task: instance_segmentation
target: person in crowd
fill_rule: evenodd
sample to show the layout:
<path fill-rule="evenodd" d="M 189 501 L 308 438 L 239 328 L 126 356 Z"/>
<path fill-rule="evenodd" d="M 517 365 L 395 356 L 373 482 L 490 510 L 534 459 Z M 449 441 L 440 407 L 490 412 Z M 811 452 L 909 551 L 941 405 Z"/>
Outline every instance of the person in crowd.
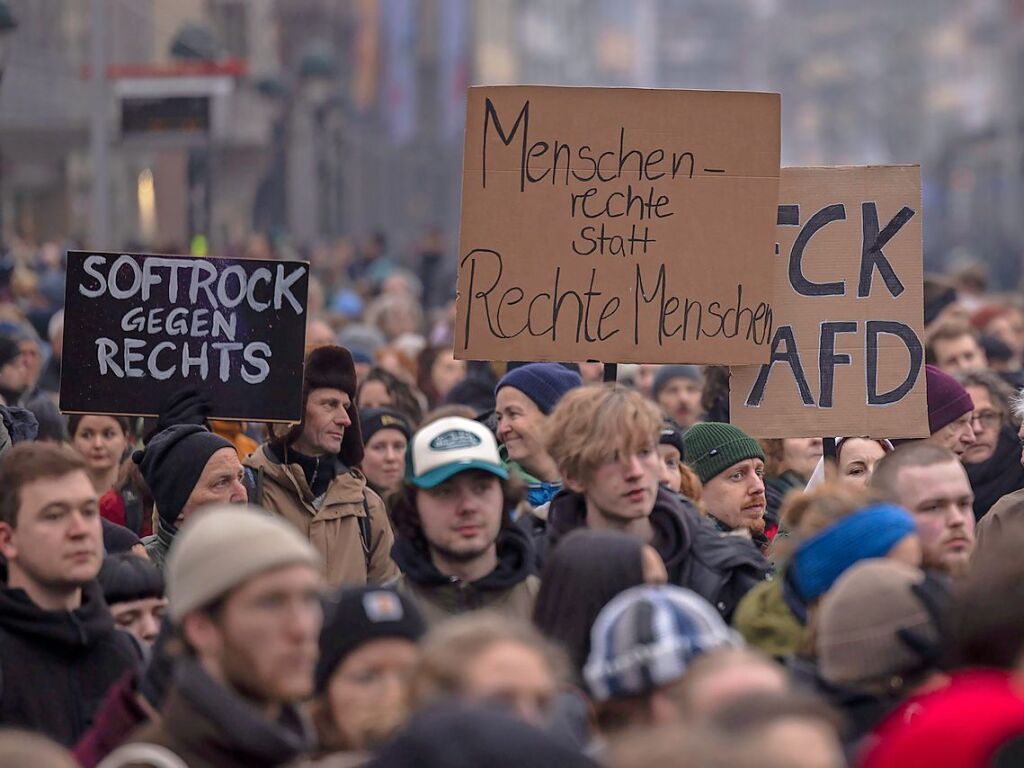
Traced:
<path fill-rule="evenodd" d="M 47 393 L 53 394 L 59 392 L 63 349 L 64 312 L 61 308 L 50 318 L 47 328 L 51 354 L 39 379 L 39 389 Z"/>
<path fill-rule="evenodd" d="M 359 414 L 360 427 L 364 442 L 363 458 L 358 468 L 366 478 L 368 486 L 385 501 L 401 487 L 405 466 L 405 456 L 408 443 L 412 436 L 411 426 L 405 417 L 397 411 L 384 408 L 362 409 Z"/>
<path fill-rule="evenodd" d="M 824 597 L 818 613 L 815 640 L 818 676 L 817 691 L 846 716 L 848 727 L 843 740 L 851 754 L 862 738 L 880 722 L 900 701 L 939 671 L 946 638 L 944 619 L 950 600 L 948 589 L 942 579 L 927 576 L 918 568 L 890 559 L 874 559 L 859 563 L 844 573 Z"/>
<path fill-rule="evenodd" d="M 1008 370 L 1019 370 L 1024 362 L 1024 309 L 1009 303 L 996 303 L 981 307 L 972 316 L 972 324 L 985 336 L 999 340 L 1011 351 L 1011 357 Z"/>
<path fill-rule="evenodd" d="M 678 706 L 685 722 L 696 724 L 710 723 L 719 712 L 737 702 L 743 701 L 752 696 L 776 694 L 781 695 L 791 691 L 790 680 L 783 666 L 755 649 L 738 646 L 725 646 L 699 656 L 691 661 L 679 685 L 674 689 L 672 699 Z"/>
<path fill-rule="evenodd" d="M 0 465 L 0 551 L 7 565 L 6 582 L 0 588 L 0 679 L 0 725 L 38 731 L 66 746 L 73 745 L 87 729 L 109 686 L 140 662 L 140 653 L 129 636 L 117 630 L 96 578 L 103 558 L 102 536 L 97 497 L 82 458 L 70 448 L 30 442 L 13 447 Z"/>
<path fill-rule="evenodd" d="M 935 365 L 950 375 L 986 369 L 988 364 L 978 333 L 970 324 L 950 323 L 941 323 L 928 332 L 928 342 L 926 346 L 926 362 Z"/>
<path fill-rule="evenodd" d="M 455 360 L 451 346 L 432 346 L 423 350 L 417 357 L 417 387 L 426 396 L 429 407 L 434 407 L 444 402 L 448 394 L 466 375 L 466 362 L 462 360 Z"/>
<path fill-rule="evenodd" d="M 244 503 L 247 497 L 246 488 L 241 482 L 243 473 L 235 448 L 230 442 L 200 426 L 188 423 L 169 427 L 156 434 L 143 449 L 135 452 L 133 457 L 153 497 L 157 516 L 155 533 L 143 540 L 146 552 L 152 563 L 162 570 L 179 526 L 201 506 L 217 503 Z"/>
<path fill-rule="evenodd" d="M 534 531 L 541 562 L 566 534 L 578 528 L 616 530 L 638 536 L 657 551 L 666 566 L 669 583 L 689 587 L 713 603 L 724 616 L 731 616 L 737 602 L 749 589 L 764 578 L 770 566 L 749 540 L 720 534 L 700 518 L 692 504 L 660 486 L 661 462 L 656 449 L 663 418 L 655 405 L 634 390 L 618 384 L 581 386 L 565 395 L 550 417 L 545 447 L 557 465 L 567 487 L 552 500 L 542 532 L 533 520 L 525 519 L 520 524 Z"/>
<path fill-rule="evenodd" d="M 427 630 L 413 602 L 393 590 L 379 587 L 356 587 L 342 590 L 331 604 L 320 635 L 320 656 L 315 673 L 315 697 L 308 707 L 318 735 L 318 751 L 325 754 L 340 753 L 365 754 L 391 737 L 408 716 L 406 689 L 419 658 L 418 643 Z"/>
<path fill-rule="evenodd" d="M 24 358 L 23 352 L 17 341 L 5 335 L 0 335 L 0 405 L 20 406 L 22 397 L 28 388 L 29 370 Z"/>
<path fill-rule="evenodd" d="M 764 478 L 766 505 L 765 512 L 765 535 L 770 541 L 778 530 L 780 511 L 784 497 L 792 490 L 804 490 L 816 466 L 822 460 L 822 438 L 759 439 L 765 456 L 765 473 Z"/>
<path fill-rule="evenodd" d="M 36 439 L 54 444 L 62 444 L 70 441 L 66 419 L 49 393 L 44 392 L 35 396 L 24 405 L 35 417 L 39 427 Z"/>
<path fill-rule="evenodd" d="M 703 510 L 702 497 L 702 486 L 696 474 L 685 462 L 685 446 L 683 438 L 683 430 L 669 418 L 665 416 L 658 442 L 658 453 L 661 460 L 661 469 L 660 482 L 662 486 L 684 497 L 695 504 L 697 508 Z"/>
<path fill-rule="evenodd" d="M 5 405 L 0 402 L 0 461 L 14 445 L 23 442 L 35 440 L 38 434 L 38 423 L 33 413 L 29 409 Z"/>
<path fill-rule="evenodd" d="M 130 457 L 122 461 L 115 486 L 100 497 L 100 512 L 104 520 L 127 529 L 141 538 L 152 536 L 155 503 L 151 492 L 143 477 L 140 466 Z"/>
<path fill-rule="evenodd" d="M 963 466 L 952 451 L 926 441 L 901 446 L 878 463 L 871 482 L 872 488 L 910 511 L 916 521 L 923 554 L 923 568 L 941 571 L 955 577 L 963 576 L 968 571 L 975 541 L 974 532 L 975 522 L 973 508 L 974 494 Z"/>
<path fill-rule="evenodd" d="M 374 408 L 389 408 L 403 414 L 412 428 L 416 428 L 422 420 L 424 409 L 419 397 L 411 386 L 383 368 L 372 367 L 364 378 L 359 377 L 356 404 L 359 409 Z"/>
<path fill-rule="evenodd" d="M 548 503 L 562 486 L 558 468 L 544 446 L 545 426 L 552 411 L 562 397 L 568 392 L 582 384 L 579 374 L 557 363 L 531 363 L 511 370 L 499 380 L 495 392 L 496 433 L 501 444 L 502 458 L 512 473 L 527 485 L 527 502 L 535 509 Z"/>
<path fill-rule="evenodd" d="M 543 571 L 533 617 L 534 623 L 549 639 L 560 644 L 568 652 L 571 670 L 578 684 L 582 685 L 582 670 L 590 651 L 590 630 L 599 612 L 612 598 L 629 588 L 643 584 L 662 584 L 667 582 L 666 568 L 657 552 L 638 538 L 616 531 L 580 529 L 567 535 L 547 558 Z"/>
<path fill-rule="evenodd" d="M 1005 495 L 1024 488 L 1024 470 L 1021 445 L 1017 434 L 1020 424 L 1016 423 L 1010 407 L 1013 391 L 999 376 L 989 371 L 975 371 L 957 377 L 975 404 L 971 419 L 976 441 L 963 453 L 962 460 L 975 494 L 974 509 L 975 518 L 980 520 L 998 500 Z"/>
<path fill-rule="evenodd" d="M 701 398 L 704 385 L 703 375 L 699 366 L 689 365 L 662 365 L 655 374 L 651 388 L 651 397 L 665 412 L 672 419 L 684 429 L 690 427 L 700 419 L 703 413 Z"/>
<path fill-rule="evenodd" d="M 584 677 L 597 710 L 597 726 L 606 737 L 634 727 L 679 723 L 682 716 L 671 689 L 679 685 L 692 661 L 701 655 L 721 648 L 739 646 L 742 642 L 738 635 L 728 628 L 712 605 L 691 590 L 664 585 L 635 587 L 619 594 L 602 609 L 592 627 L 590 653 L 584 668 Z"/>
<path fill-rule="evenodd" d="M 335 344 L 335 332 L 327 322 L 320 318 L 316 318 L 311 320 L 307 323 L 306 332 L 306 346 L 311 349 L 322 346 L 330 346 Z"/>
<path fill-rule="evenodd" d="M 318 640 L 322 623 L 321 593 L 323 581 L 319 556 L 306 539 L 284 520 L 257 509 L 240 506 L 216 506 L 196 516 L 184 525 L 166 564 L 170 617 L 178 627 L 186 653 L 178 660 L 174 682 L 164 702 L 159 719 L 141 729 L 107 759 L 113 767 L 167 765 L 145 756 L 163 757 L 168 751 L 191 768 L 267 768 L 287 764 L 313 747 L 308 721 L 297 705 L 313 694 Z"/>
<path fill-rule="evenodd" d="M 976 441 L 972 422 L 974 405 L 967 391 L 949 374 L 935 366 L 928 364 L 926 370 L 928 416 L 930 436 L 926 440 L 931 443 L 948 449 L 960 456 Z"/>
<path fill-rule="evenodd" d="M 30 322 L 20 322 L 0 321 L 0 334 L 13 340 L 18 346 L 21 351 L 21 362 L 25 370 L 25 384 L 20 396 L 21 405 L 25 403 L 42 393 L 38 385 L 44 366 L 44 358 L 42 342 L 37 332 Z"/>
<path fill-rule="evenodd" d="M 75 414 L 68 418 L 68 429 L 72 446 L 85 460 L 95 492 L 101 497 L 115 487 L 123 458 L 131 442 L 131 429 L 127 418 L 101 415 L 87 415 Z"/>
<path fill-rule="evenodd" d="M 252 502 L 282 516 L 304 534 L 321 555 L 329 586 L 379 584 L 393 581 L 398 575 L 389 553 L 395 539 L 381 498 L 367 487 L 365 477 L 357 468 L 364 456 L 358 413 L 355 406 L 356 382 L 352 356 L 342 347 L 321 347 L 308 354 L 303 376 L 303 417 L 300 423 L 277 433 L 245 461 Z"/>
<path fill-rule="evenodd" d="M 842 485 L 855 489 L 863 489 L 867 487 L 877 462 L 885 455 L 894 449 L 892 442 L 886 439 L 873 439 L 865 437 L 836 437 L 836 448 L 835 470 L 831 471 L 823 457 L 818 461 L 805 489 L 810 491 L 826 481 L 827 476 Z"/>
<path fill-rule="evenodd" d="M 167 608 L 167 600 L 164 594 L 164 579 L 159 569 L 147 560 L 131 553 L 121 553 L 105 557 L 98 576 L 104 598 L 118 628 L 134 636 L 148 648 L 154 643 L 159 633 Z"/>
<path fill-rule="evenodd" d="M 428 622 L 431 626 L 450 616 L 484 607 L 525 621 L 531 618 L 540 582 L 533 574 L 534 554 L 529 537 L 512 522 L 511 514 L 520 498 L 509 481 L 508 472 L 501 461 L 494 435 L 478 422 L 458 417 L 445 417 L 426 425 L 415 433 L 408 453 L 405 482 L 390 511 L 398 537 L 391 555 L 402 573 L 398 589 L 411 598 Z"/>
<path fill-rule="evenodd" d="M 489 611 L 482 611 L 451 619 L 432 628 L 421 643 L 421 654 L 410 685 L 411 704 L 417 709 L 448 699 L 456 699 L 469 705 L 492 706 L 507 710 L 523 720 L 539 727 L 547 726 L 551 704 L 565 679 L 565 660 L 562 651 L 548 641 L 529 623 Z"/>
<path fill-rule="evenodd" d="M 708 516 L 719 530 L 726 533 L 738 532 L 757 538 L 759 546 L 764 547 L 770 539 L 765 514 L 767 505 L 764 480 L 765 456 L 760 444 L 736 427 L 728 424 L 707 422 L 695 425 L 684 434 L 687 462 L 697 474 L 703 487 L 703 504 Z"/>

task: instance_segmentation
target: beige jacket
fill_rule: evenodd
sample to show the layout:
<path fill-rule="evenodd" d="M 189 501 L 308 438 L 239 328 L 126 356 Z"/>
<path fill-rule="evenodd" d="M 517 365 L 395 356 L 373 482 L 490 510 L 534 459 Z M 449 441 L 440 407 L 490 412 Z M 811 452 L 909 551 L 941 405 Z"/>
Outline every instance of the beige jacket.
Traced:
<path fill-rule="evenodd" d="M 319 508 L 314 508 L 313 495 L 299 464 L 284 464 L 268 453 L 264 445 L 243 461 L 244 466 L 263 474 L 261 506 L 282 516 L 294 525 L 305 535 L 323 558 L 325 577 L 330 587 L 393 583 L 400 574 L 390 555 L 394 538 L 383 501 L 367 486 L 364 475 L 354 468 L 340 475 L 331 483 Z M 360 527 L 360 518 L 365 518 L 368 510 L 370 521 L 369 570 Z"/>

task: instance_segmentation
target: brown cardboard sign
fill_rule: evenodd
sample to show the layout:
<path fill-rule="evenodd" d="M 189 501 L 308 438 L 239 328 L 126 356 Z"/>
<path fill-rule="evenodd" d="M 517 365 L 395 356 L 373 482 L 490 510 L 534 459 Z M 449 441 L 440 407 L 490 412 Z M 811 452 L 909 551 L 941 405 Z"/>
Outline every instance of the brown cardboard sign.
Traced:
<path fill-rule="evenodd" d="M 772 260 L 780 152 L 780 98 L 778 94 L 626 89 L 511 86 L 470 88 L 467 109 L 455 349 L 459 359 L 631 362 L 758 363 L 767 362 L 773 326 Z"/>
<path fill-rule="evenodd" d="M 782 169 L 778 208 L 775 325 L 769 364 L 731 368 L 731 421 L 754 437 L 860 436 L 879 438 L 925 437 L 929 434 L 923 344 L 923 292 L 921 186 L 919 166 L 791 168 Z"/>

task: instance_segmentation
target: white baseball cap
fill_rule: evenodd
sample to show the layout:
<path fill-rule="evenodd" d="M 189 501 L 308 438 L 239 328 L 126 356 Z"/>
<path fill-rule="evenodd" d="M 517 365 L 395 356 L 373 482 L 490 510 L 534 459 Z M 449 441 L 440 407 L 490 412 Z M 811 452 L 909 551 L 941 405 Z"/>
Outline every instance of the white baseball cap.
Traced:
<path fill-rule="evenodd" d="M 475 421 L 460 417 L 445 417 L 427 425 L 416 432 L 409 446 L 406 467 L 406 480 L 419 488 L 433 488 L 458 473 L 472 469 L 484 470 L 503 479 L 508 479 L 508 472 L 501 461 L 495 437 L 487 427 Z"/>

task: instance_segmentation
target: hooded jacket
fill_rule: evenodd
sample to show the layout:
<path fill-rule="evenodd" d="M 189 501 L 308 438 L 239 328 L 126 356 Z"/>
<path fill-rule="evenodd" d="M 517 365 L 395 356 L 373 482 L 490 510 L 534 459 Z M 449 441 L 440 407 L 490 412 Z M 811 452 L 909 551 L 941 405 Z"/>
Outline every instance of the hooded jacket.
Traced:
<path fill-rule="evenodd" d="M 2 586 L 0 590 L 0 724 L 6 727 L 18 727 L 39 732 L 66 746 L 73 746 L 89 727 L 109 688 L 125 673 L 139 664 L 142 656 L 130 636 L 116 629 L 98 582 L 92 581 L 82 588 L 82 605 L 74 611 L 46 611 L 35 605 L 23 590 Z"/>
<path fill-rule="evenodd" d="M 262 475 L 261 498 L 255 501 L 261 506 L 284 517 L 306 536 L 322 557 L 326 581 L 331 587 L 389 583 L 398 577 L 398 571 L 390 555 L 394 537 L 383 502 L 366 484 L 365 476 L 358 470 L 348 468 L 335 457 L 324 457 L 320 461 L 333 463 L 329 468 L 334 474 L 323 495 L 315 497 L 300 463 L 284 463 L 270 444 L 265 444 L 245 460 L 244 466 Z M 369 552 L 364 551 L 364 539 L 360 520 L 369 516 Z"/>
<path fill-rule="evenodd" d="M 530 621 L 540 582 L 536 576 L 532 575 L 534 555 L 530 539 L 523 531 L 514 526 L 502 530 L 497 539 L 498 565 L 490 574 L 474 582 L 465 582 L 442 574 L 433 563 L 428 552 L 405 537 L 398 538 L 392 551 L 392 557 L 404 574 L 398 585 L 398 590 L 415 601 L 429 627 L 449 617 L 473 610 L 484 608 L 497 611 L 510 617 Z"/>
<path fill-rule="evenodd" d="M 1024 488 L 1024 469 L 1021 465 L 1021 446 L 1015 431 L 1009 427 L 1004 427 L 999 434 L 993 455 L 988 460 L 978 463 L 963 463 L 975 495 L 973 509 L 976 520 L 980 520 L 1000 498 L 1005 495 Z"/>
<path fill-rule="evenodd" d="M 715 530 L 710 521 L 703 519 L 692 505 L 665 488 L 660 487 L 650 517 L 653 539 L 650 543 L 663 559 L 670 583 L 693 590 L 713 604 L 728 622 L 741 598 L 754 586 L 767 578 L 771 566 L 750 539 L 723 534 Z M 546 552 L 570 531 L 586 526 L 586 505 L 584 495 L 564 490 L 553 499 L 548 510 L 546 527 L 542 531 L 533 519 L 522 519 L 521 524 L 540 538 L 535 541 L 540 566 Z"/>
<path fill-rule="evenodd" d="M 243 698 L 211 678 L 193 658 L 179 662 L 174 685 L 163 708 L 161 722 L 148 725 L 133 735 L 129 742 L 111 754 L 103 765 L 113 768 L 156 766 L 162 767 L 169 764 L 139 756 L 141 752 L 154 747 L 169 751 L 182 760 L 188 768 L 271 768 L 291 763 L 310 749 L 313 741 L 313 730 L 297 707 L 285 706 L 279 721 L 271 722 Z"/>

